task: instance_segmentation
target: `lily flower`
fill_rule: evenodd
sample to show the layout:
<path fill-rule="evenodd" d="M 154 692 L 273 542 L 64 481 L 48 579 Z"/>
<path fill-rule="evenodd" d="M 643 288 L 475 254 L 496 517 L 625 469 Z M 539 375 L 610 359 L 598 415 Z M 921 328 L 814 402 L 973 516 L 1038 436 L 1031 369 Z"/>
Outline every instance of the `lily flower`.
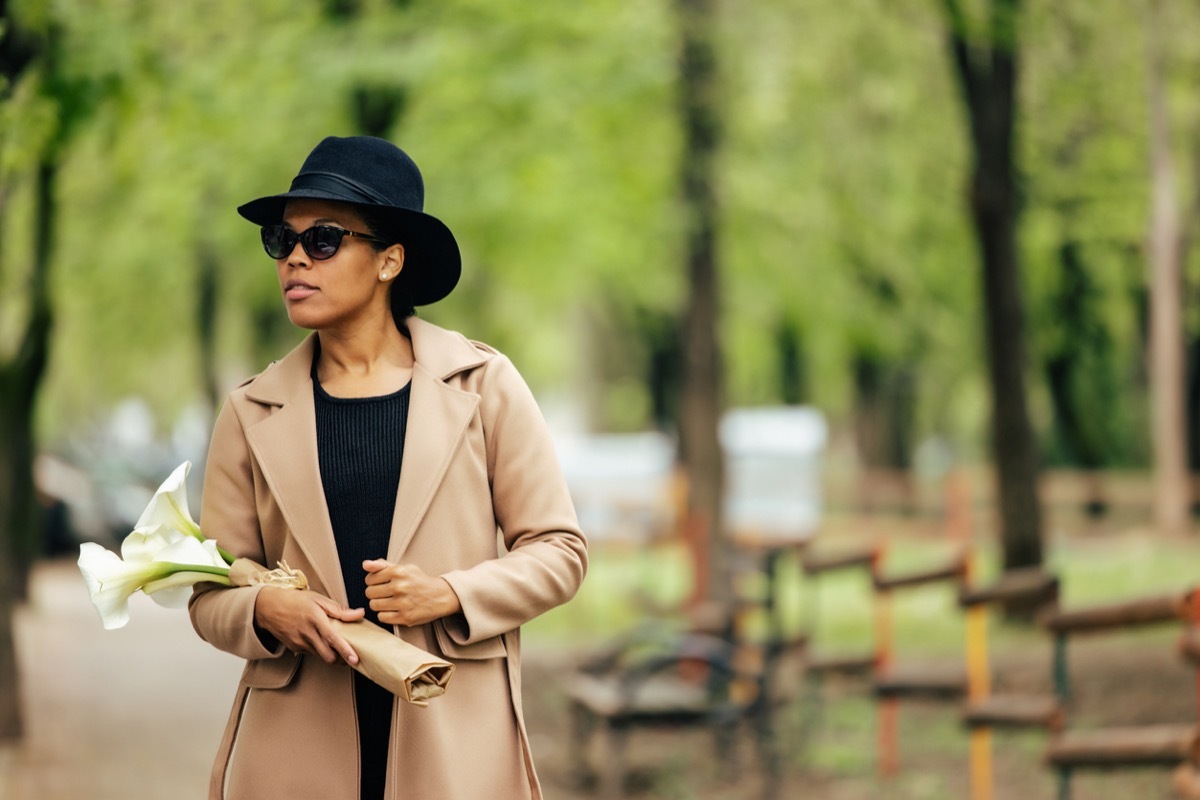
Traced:
<path fill-rule="evenodd" d="M 120 545 L 121 558 L 125 561 L 131 563 L 144 563 L 154 560 L 158 553 L 170 545 L 187 537 L 176 529 L 167 527 L 158 523 L 149 526 L 139 527 L 126 536 Z"/>
<path fill-rule="evenodd" d="M 132 533 L 129 537 L 138 540 L 127 551 L 135 560 L 124 561 L 114 553 L 95 543 L 81 543 L 78 564 L 93 604 L 99 613 L 105 630 L 123 627 L 129 620 L 128 601 L 134 593 L 141 590 L 161 605 L 178 608 L 186 603 L 193 583 L 204 580 L 230 586 L 228 566 L 212 541 L 202 542 L 188 536 L 178 536 L 171 542 L 171 533 L 157 527 Z M 153 544 L 163 545 L 155 551 Z"/>
<path fill-rule="evenodd" d="M 186 478 L 190 470 L 191 461 L 183 461 L 160 486 L 135 525 L 135 531 L 161 526 L 169 531 L 173 531 L 185 536 L 189 536 L 201 542 L 206 541 L 197 522 L 193 518 L 189 510 L 186 489 Z M 234 559 L 232 555 L 218 547 L 218 550 L 227 564 L 231 564 Z M 121 547 L 124 554 L 125 545 Z"/>

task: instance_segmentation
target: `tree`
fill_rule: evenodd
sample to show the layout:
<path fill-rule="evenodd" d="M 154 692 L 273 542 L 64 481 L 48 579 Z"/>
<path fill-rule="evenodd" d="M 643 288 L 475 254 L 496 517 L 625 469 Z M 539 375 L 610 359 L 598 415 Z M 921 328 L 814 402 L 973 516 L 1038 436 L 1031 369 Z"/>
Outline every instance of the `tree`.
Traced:
<path fill-rule="evenodd" d="M 713 0 L 675 0 L 681 38 L 679 64 L 679 109 L 684 141 L 681 157 L 681 199 L 684 211 L 685 269 L 689 280 L 683 327 L 684 368 L 679 433 L 680 456 L 688 490 L 685 526 L 697 559 L 697 589 L 704 599 L 719 603 L 730 600 L 731 586 L 725 556 L 725 532 L 722 525 L 723 459 L 718 433 L 723 391 L 719 330 L 717 246 L 718 210 L 716 183 L 716 157 L 721 139 L 717 95 L 716 9 Z"/>
<path fill-rule="evenodd" d="M 1187 465 L 1183 335 L 1181 293 L 1182 285 L 1183 231 L 1175 182 L 1171 138 L 1171 122 L 1166 93 L 1163 27 L 1166 21 L 1160 0 L 1152 0 L 1149 9 L 1147 54 L 1149 61 L 1148 79 L 1152 200 L 1147 244 L 1150 266 L 1150 323 L 1149 356 L 1155 484 L 1154 517 L 1160 531 L 1175 534 L 1185 532 L 1189 528 L 1190 491 Z"/>
<path fill-rule="evenodd" d="M 3 37 L 3 104 L 14 103 L 10 88 L 25 71 L 36 86 L 23 101 L 47 113 L 50 120 L 42 129 L 29 134 L 33 154 L 31 235 L 32 243 L 27 271 L 26 318 L 17 348 L 0 363 L 0 540 L 4 553 L 0 577 L 0 738 L 20 736 L 21 728 L 14 671 L 15 655 L 11 626 L 11 602 L 26 595 L 29 571 L 42 550 L 42 509 L 33 471 L 38 445 L 34 422 L 39 395 L 49 364 L 55 321 L 54 295 L 51 291 L 61 209 L 59 193 L 60 170 L 72 142 L 100 105 L 112 97 L 117 78 L 110 72 L 76 73 L 68 64 L 65 26 L 55 17 L 42 18 L 36 31 L 14 18 L 5 2 L 0 8 Z M 0 183 L 0 198 L 6 195 L 10 188 Z"/>
<path fill-rule="evenodd" d="M 23 728 L 19 699 L 19 681 L 13 625 L 13 604 L 20 594 L 19 566 L 13 556 L 17 554 L 21 533 L 34 525 L 37 509 L 33 501 L 32 444 L 29 424 L 33 402 L 46 362 L 50 321 L 49 299 L 46 280 L 34 270 L 27 287 L 27 320 L 18 347 L 0 363 L 0 443 L 0 511 L 0 616 L 0 741 L 20 738 Z M 18 24 L 10 12 L 8 0 L 0 0 L 0 111 L 8 112 L 14 85 L 37 57 L 37 45 L 31 34 Z M 6 222 L 7 200 L 12 189 L 7 180 L 0 179 L 0 227 Z M 39 246 L 45 246 L 45 238 L 38 236 Z M 44 184 L 39 170 L 39 188 Z"/>
<path fill-rule="evenodd" d="M 990 0 L 986 36 L 973 42 L 965 13 L 959 0 L 943 0 L 947 42 L 967 117 L 972 153 L 971 175 L 967 195 L 982 269 L 985 318 L 985 337 L 991 406 L 990 439 L 996 468 L 1003 564 L 1008 569 L 1042 563 L 1041 510 L 1037 490 L 1039 459 L 1027 405 L 1025 370 L 1025 338 L 1016 235 L 1019 209 L 1015 176 L 1014 147 L 1016 108 L 1019 0 Z"/>

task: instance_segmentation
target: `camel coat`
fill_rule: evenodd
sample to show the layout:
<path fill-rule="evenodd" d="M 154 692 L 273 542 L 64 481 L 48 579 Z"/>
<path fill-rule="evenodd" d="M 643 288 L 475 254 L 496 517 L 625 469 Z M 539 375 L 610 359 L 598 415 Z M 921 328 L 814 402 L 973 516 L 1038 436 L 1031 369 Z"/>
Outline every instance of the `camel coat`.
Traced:
<path fill-rule="evenodd" d="M 444 577 L 458 594 L 464 612 L 424 626 L 393 629 L 402 638 L 457 665 L 446 693 L 424 708 L 394 701 L 387 788 L 387 800 L 541 799 L 522 711 L 518 626 L 573 597 L 585 575 L 587 551 L 547 427 L 527 386 L 507 358 L 458 334 L 414 318 L 407 321 L 415 355 L 404 457 L 387 557 Z M 209 799 L 256 800 L 267 798 L 358 800 L 359 746 L 351 667 L 263 647 L 252 626 L 257 587 L 220 588 L 208 583 L 193 595 L 189 614 L 201 638 L 247 661 L 212 775 Z M 345 604 L 347 599 L 319 473 L 311 367 L 315 341 L 311 336 L 288 355 L 230 394 L 216 421 L 206 469 L 200 522 L 206 534 L 232 553 L 272 566 L 282 559 L 305 572 L 313 589 Z"/>

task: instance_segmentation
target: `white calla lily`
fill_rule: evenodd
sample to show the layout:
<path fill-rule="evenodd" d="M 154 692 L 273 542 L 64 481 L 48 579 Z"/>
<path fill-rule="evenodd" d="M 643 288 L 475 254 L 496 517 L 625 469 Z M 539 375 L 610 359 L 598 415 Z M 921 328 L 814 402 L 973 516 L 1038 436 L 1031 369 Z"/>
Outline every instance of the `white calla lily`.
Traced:
<path fill-rule="evenodd" d="M 191 467 L 191 461 L 183 461 L 160 486 L 136 523 L 134 533 L 160 526 L 166 530 L 162 535 L 172 542 L 179 537 L 170 535 L 174 532 L 201 542 L 207 541 L 197 522 L 193 519 L 188 506 L 186 480 Z M 231 564 L 235 557 L 218 546 L 217 550 L 227 564 Z M 143 546 L 152 547 L 155 543 L 136 541 L 129 546 L 140 553 Z M 130 556 L 125 553 L 125 542 L 121 549 L 127 560 Z"/>
<path fill-rule="evenodd" d="M 161 604 L 176 606 L 186 601 L 187 594 L 175 590 L 202 580 L 229 585 L 228 568 L 213 542 L 202 542 L 189 537 L 182 536 L 175 541 L 167 544 L 146 560 L 124 561 L 114 553 L 95 543 L 81 543 L 78 564 L 93 603 L 106 629 L 122 628 L 129 620 L 128 600 L 136 591 L 143 590 Z M 143 541 L 155 541 L 151 532 L 161 529 L 157 527 L 144 532 Z M 140 558 L 148 553 L 148 548 L 138 546 L 134 548 Z M 160 534 L 162 541 L 170 534 Z"/>
<path fill-rule="evenodd" d="M 229 586 L 229 568 L 218 551 L 216 542 L 211 540 L 200 541 L 190 538 L 182 538 L 163 549 L 155 558 L 155 562 L 169 564 L 177 570 L 166 576 L 144 584 L 140 589 L 161 606 L 175 608 L 185 607 L 190 596 L 192 584 L 201 581 L 219 582 Z"/>
<path fill-rule="evenodd" d="M 177 467 L 161 485 L 135 525 L 135 530 L 160 525 L 198 539 L 203 539 L 199 526 L 193 519 L 189 511 L 186 490 L 186 479 L 191 467 L 190 461 L 185 461 Z"/>
<path fill-rule="evenodd" d="M 167 527 L 161 524 L 155 524 L 148 527 L 140 527 L 128 534 L 121 544 L 121 558 L 128 563 L 145 563 L 154 560 L 162 550 L 174 543 L 189 537 L 175 529 Z"/>

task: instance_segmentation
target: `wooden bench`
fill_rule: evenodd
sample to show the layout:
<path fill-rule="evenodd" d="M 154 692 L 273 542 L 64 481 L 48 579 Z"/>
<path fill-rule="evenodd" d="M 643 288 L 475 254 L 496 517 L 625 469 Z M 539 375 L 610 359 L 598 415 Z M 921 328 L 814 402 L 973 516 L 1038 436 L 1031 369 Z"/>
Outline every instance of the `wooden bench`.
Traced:
<path fill-rule="evenodd" d="M 1000 694 L 991 694 L 981 698 L 969 700 L 963 712 L 963 721 L 970 728 L 1011 728 L 1022 729 L 1035 728 L 1053 731 L 1061 729 L 1064 723 L 1064 710 L 1056 697 L 1048 696 Z"/>
<path fill-rule="evenodd" d="M 979 605 L 1004 605 L 1015 602 L 1026 603 L 1035 602 L 1049 609 L 1053 608 L 1057 602 L 1059 593 L 1059 580 L 1057 576 L 1044 570 L 1040 566 L 1009 570 L 1003 573 L 994 582 L 979 587 L 963 586 L 959 595 L 959 604 L 966 609 Z"/>
<path fill-rule="evenodd" d="M 1043 728 L 1052 730 L 1062 726 L 1063 714 L 1058 697 L 1033 695 L 992 694 L 987 649 L 985 607 L 1017 603 L 1025 607 L 1038 606 L 1053 610 L 1058 599 L 1059 583 L 1058 577 L 1038 567 L 1007 570 L 990 583 L 980 586 L 963 585 L 959 594 L 959 604 L 967 613 L 967 651 L 968 699 L 963 711 L 963 721 L 970 728 Z M 973 630 L 973 624 L 981 627 Z"/>
<path fill-rule="evenodd" d="M 1200 732 L 1196 723 L 1114 727 L 1091 730 L 1065 728 L 1052 738 L 1045 752 L 1045 762 L 1059 774 L 1059 797 L 1063 800 L 1070 798 L 1072 773 L 1079 769 L 1107 769 L 1141 767 L 1175 767 L 1197 757 Z M 1067 653 L 1068 639 L 1074 635 L 1091 635 L 1168 624 L 1182 625 L 1195 619 L 1195 597 L 1192 589 L 1073 609 L 1055 609 L 1039 616 L 1038 621 L 1054 638 L 1054 680 L 1057 693 L 1064 704 L 1070 700 L 1070 687 Z M 1181 649 L 1187 654 L 1189 637 L 1181 638 Z"/>
<path fill-rule="evenodd" d="M 931 665 L 906 664 L 880 667 L 875 673 L 874 692 L 878 698 L 912 699 L 919 698 L 949 700 L 961 699 L 966 694 L 966 677 L 962 669 L 954 665 L 935 664 Z"/>
<path fill-rule="evenodd" d="M 1046 760 L 1051 766 L 1068 769 L 1089 767 L 1098 768 L 1145 766 L 1164 766 L 1175 767 L 1195 757 L 1200 739 L 1200 731 L 1195 724 L 1171 724 L 1122 727 L 1066 732 L 1052 740 L 1046 751 Z"/>
<path fill-rule="evenodd" d="M 819 554 L 806 549 L 801 558 L 802 569 L 806 575 L 813 576 L 835 571 L 860 568 L 872 569 L 881 557 L 882 551 L 878 545 L 869 545 L 864 547 L 852 548 Z"/>
<path fill-rule="evenodd" d="M 873 651 L 865 654 L 838 653 L 817 655 L 811 653 L 806 659 L 805 663 L 806 671 L 815 676 L 827 674 L 835 674 L 861 676 L 873 674 L 877 660 L 877 656 Z"/>
<path fill-rule="evenodd" d="M 1178 766 L 1172 776 L 1172 788 L 1175 795 L 1183 800 L 1200 800 L 1200 755 L 1193 752 L 1186 761 Z M 1192 622 L 1179 638 L 1178 647 L 1179 653 L 1184 660 L 1192 666 L 1200 670 L 1200 627 L 1197 623 L 1197 619 L 1193 616 Z"/>
<path fill-rule="evenodd" d="M 821 725 L 825 681 L 833 676 L 861 680 L 867 687 L 878 663 L 878 653 L 874 642 L 868 638 L 859 648 L 842 648 L 833 652 L 823 650 L 819 628 L 822 584 L 835 573 L 861 573 L 864 594 L 868 598 L 872 590 L 871 577 L 883 554 L 883 547 L 875 543 L 856 544 L 822 547 L 816 542 L 811 542 L 800 552 L 800 567 L 803 577 L 805 620 L 804 627 L 808 634 L 809 642 L 804 661 L 805 685 L 802 708 L 802 727 L 797 737 L 797 747 L 810 740 Z"/>
<path fill-rule="evenodd" d="M 577 782 L 585 783 L 590 772 L 587 761 L 590 739 L 598 726 L 603 725 L 607 745 L 600 782 L 604 797 L 624 797 L 628 768 L 626 757 L 629 735 L 634 729 L 701 727 L 714 732 L 716 755 L 726 769 L 732 768 L 733 738 L 739 724 L 748 723 L 754 732 L 769 785 L 777 786 L 781 767 L 772 711 L 785 700 L 778 690 L 785 664 L 796 664 L 802 659 L 803 639 L 755 646 L 735 644 L 724 639 L 701 634 L 688 634 L 680 640 L 615 659 L 609 653 L 595 665 L 587 665 L 565 682 L 564 691 L 570 703 L 573 723 L 573 768 Z"/>
<path fill-rule="evenodd" d="M 1059 730 L 1065 718 L 1058 697 L 1050 695 L 993 694 L 988 639 L 988 613 L 991 606 L 1007 608 L 1014 604 L 1023 608 L 1050 606 L 1057 602 L 1059 583 L 1057 577 L 1038 567 L 1007 570 L 989 584 L 973 586 L 968 578 L 960 587 L 958 601 L 965 614 L 965 657 L 967 677 L 967 696 L 962 712 L 962 719 L 970 734 L 970 762 L 971 796 L 977 800 L 984 800 L 994 795 L 991 733 L 994 728 Z"/>
<path fill-rule="evenodd" d="M 877 591 L 882 592 L 905 588 L 909 588 L 950 581 L 960 583 L 965 579 L 967 564 L 965 554 L 956 552 L 943 563 L 932 567 L 910 572 L 886 573 L 877 570 L 873 575 L 873 585 Z"/>
<path fill-rule="evenodd" d="M 876 638 L 877 658 L 873 687 L 878 703 L 878 768 L 881 775 L 889 777 L 899 772 L 898 702 L 902 699 L 920 698 L 928 700 L 957 701 L 965 695 L 967 687 L 965 676 L 960 667 L 903 664 L 896 662 L 892 622 L 891 600 L 893 593 L 947 582 L 960 588 L 966 578 L 968 567 L 967 548 L 960 542 L 956 542 L 947 559 L 928 567 L 905 571 L 890 571 L 885 569 L 881 560 L 876 562 L 872 571 L 872 583 L 875 593 Z"/>
<path fill-rule="evenodd" d="M 868 643 L 861 653 L 834 653 L 816 652 L 816 635 L 820 604 L 819 599 L 819 586 L 821 578 L 832 573 L 860 570 L 867 576 L 872 575 L 884 551 L 879 545 L 869 544 L 864 546 L 847 547 L 818 553 L 811 544 L 802 551 L 800 561 L 802 571 L 806 579 L 808 619 L 807 628 L 810 640 L 810 647 L 806 660 L 806 670 L 810 676 L 818 682 L 823 676 L 833 674 L 860 676 L 872 673 L 878 657 L 873 644 Z"/>
<path fill-rule="evenodd" d="M 1105 632 L 1126 628 L 1134 628 L 1163 623 L 1177 623 L 1189 619 L 1192 591 L 1181 591 L 1118 602 L 1068 610 L 1056 608 L 1039 616 L 1038 621 L 1047 630 L 1056 635 L 1064 636 Z"/>
<path fill-rule="evenodd" d="M 798 547 L 793 541 L 777 545 L 737 546 L 734 561 L 739 575 L 754 581 L 735 581 L 736 596 L 726 604 L 706 603 L 691 605 L 674 625 L 662 620 L 644 623 L 618 641 L 585 661 L 563 684 L 573 719 L 573 772 L 578 782 L 586 782 L 590 773 L 587 754 L 593 735 L 602 728 L 606 752 L 600 781 L 605 797 L 622 797 L 628 772 L 626 752 L 630 735 L 635 729 L 704 729 L 713 731 L 717 756 L 724 769 L 731 769 L 734 733 L 744 722 L 753 732 L 764 771 L 767 798 L 780 786 L 782 767 L 781 745 L 775 731 L 776 710 L 799 691 L 806 638 L 802 635 L 784 636 L 779 610 L 779 561 Z M 747 633 L 751 617 L 759 618 L 763 632 L 753 640 Z"/>

